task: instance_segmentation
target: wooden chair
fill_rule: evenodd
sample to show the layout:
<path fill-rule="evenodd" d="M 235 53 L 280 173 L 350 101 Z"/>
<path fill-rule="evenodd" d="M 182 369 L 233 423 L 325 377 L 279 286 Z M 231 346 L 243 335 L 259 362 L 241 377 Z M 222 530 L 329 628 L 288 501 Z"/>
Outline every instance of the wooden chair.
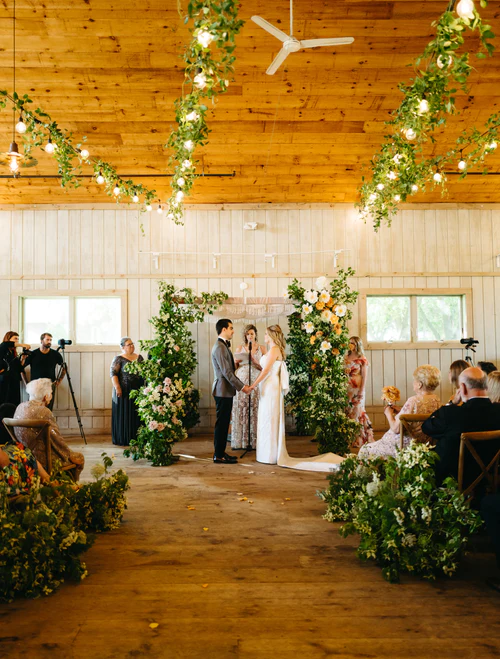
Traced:
<path fill-rule="evenodd" d="M 409 436 L 414 440 L 418 442 L 420 440 L 414 436 L 412 429 L 410 424 L 414 422 L 422 422 L 426 420 L 430 417 L 430 414 L 403 414 L 399 416 L 400 426 L 400 449 L 404 449 L 404 438 L 405 434 Z"/>
<path fill-rule="evenodd" d="M 461 434 L 458 471 L 458 482 L 460 491 L 466 496 L 470 495 L 482 480 L 486 478 L 488 493 L 496 493 L 498 487 L 500 452 L 500 431 L 485 431 L 483 432 L 470 432 Z M 466 449 L 470 452 L 475 461 L 479 466 L 481 470 L 480 475 L 468 486 L 464 490 L 464 473 Z M 499 447 L 495 454 L 486 467 L 474 445 L 480 442 L 498 440 Z"/>
<path fill-rule="evenodd" d="M 50 435 L 50 422 L 42 419 L 30 419 L 22 420 L 3 418 L 3 424 L 14 442 L 19 442 L 14 431 L 15 427 L 39 429 L 36 439 L 42 438 L 45 450 L 46 462 L 46 471 L 51 475 L 53 466 L 52 463 L 52 447 Z M 61 466 L 61 471 L 75 471 L 76 465 L 72 464 Z M 75 474 L 71 473 L 72 478 L 75 479 Z"/>

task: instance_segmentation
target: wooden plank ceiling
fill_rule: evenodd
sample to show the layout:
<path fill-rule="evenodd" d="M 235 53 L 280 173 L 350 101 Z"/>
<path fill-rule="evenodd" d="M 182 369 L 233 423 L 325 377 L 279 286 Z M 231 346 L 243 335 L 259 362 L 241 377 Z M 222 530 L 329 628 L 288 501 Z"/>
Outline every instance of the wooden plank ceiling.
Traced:
<path fill-rule="evenodd" d="M 433 33 L 431 22 L 445 9 L 447 1 L 295 0 L 295 35 L 299 38 L 354 36 L 355 42 L 349 46 L 314 49 L 293 54 L 273 77 L 264 74 L 280 43 L 249 20 L 254 13 L 289 31 L 289 0 L 243 0 L 240 16 L 247 22 L 238 40 L 235 81 L 210 114 L 210 143 L 201 154 L 205 173 L 234 173 L 235 178 L 207 178 L 197 181 L 191 201 L 199 203 L 312 202 L 354 202 L 362 168 L 375 152 L 385 131 L 384 122 L 401 100 L 396 84 L 412 75 L 408 63 L 421 52 Z M 17 92 L 25 93 L 77 136 L 87 135 L 89 151 L 113 163 L 122 175 L 167 172 L 168 155 L 163 146 L 173 125 L 173 100 L 179 95 L 183 78 L 180 54 L 188 35 L 177 12 L 177 0 L 24 0 L 17 0 Z M 471 94 L 457 101 L 464 114 L 451 122 L 447 133 L 439 141 L 442 146 L 450 143 L 464 126 L 482 122 L 499 107 L 500 51 L 491 59 L 473 61 L 478 70 L 471 77 Z M 1 179 L 0 203 L 89 203 L 110 201 L 97 184 L 88 181 L 80 189 L 64 192 L 56 179 Z M 500 202 L 500 176 L 475 177 L 460 182 L 452 176 L 449 195 L 442 200 L 439 192 L 415 196 L 415 201 Z M 3 0 L 0 12 L 0 87 L 12 91 L 12 2 Z M 11 112 L 0 111 L 1 150 L 6 150 L 10 141 Z M 54 160 L 38 151 L 39 165 L 27 174 L 57 174 Z M 500 1 L 492 1 L 484 14 L 500 34 Z M 163 199 L 169 194 L 169 178 L 137 179 L 158 190 Z M 495 171 L 500 171 L 500 148 L 490 161 Z"/>

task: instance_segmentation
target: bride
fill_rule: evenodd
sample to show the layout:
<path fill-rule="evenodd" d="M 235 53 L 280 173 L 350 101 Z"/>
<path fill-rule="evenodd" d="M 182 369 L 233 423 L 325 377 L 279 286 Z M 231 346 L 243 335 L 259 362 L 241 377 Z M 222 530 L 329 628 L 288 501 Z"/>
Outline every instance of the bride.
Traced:
<path fill-rule="evenodd" d="M 319 471 L 329 471 L 337 469 L 343 458 L 332 453 L 324 454 L 309 458 L 293 458 L 289 456 L 286 448 L 284 398 L 289 388 L 289 379 L 285 361 L 285 338 L 279 325 L 268 326 L 264 339 L 269 348 L 269 352 L 260 359 L 262 370 L 250 389 L 260 386 L 260 399 L 258 421 L 256 458 L 258 462 L 302 470 Z"/>

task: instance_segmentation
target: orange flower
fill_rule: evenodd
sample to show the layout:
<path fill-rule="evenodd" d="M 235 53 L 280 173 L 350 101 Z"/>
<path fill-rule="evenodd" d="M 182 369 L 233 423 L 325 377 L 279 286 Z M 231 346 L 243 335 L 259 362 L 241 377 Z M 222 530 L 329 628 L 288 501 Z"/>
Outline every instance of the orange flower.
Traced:
<path fill-rule="evenodd" d="M 323 302 L 319 301 L 317 301 L 315 307 L 316 305 L 316 309 L 321 311 L 322 310 L 324 309 L 325 305 Z"/>
<path fill-rule="evenodd" d="M 316 340 L 316 336 L 312 335 L 310 338 L 310 344 L 312 345 L 314 344 Z"/>
<path fill-rule="evenodd" d="M 323 334 L 323 332 L 321 331 L 317 331 L 316 333 L 316 337 L 321 337 Z"/>
<path fill-rule="evenodd" d="M 311 369 L 314 370 L 316 369 L 316 363 L 314 363 L 311 365 Z"/>
<path fill-rule="evenodd" d="M 334 315 L 332 315 L 330 319 L 331 324 L 334 325 L 338 324 L 338 317 Z"/>
<path fill-rule="evenodd" d="M 326 304 L 327 307 L 330 308 L 333 306 L 334 302 L 333 298 L 331 296 Z"/>
<path fill-rule="evenodd" d="M 336 348 L 332 348 L 332 353 L 335 355 L 339 355 L 340 353 L 340 351 Z"/>
<path fill-rule="evenodd" d="M 342 329 L 339 325 L 335 330 L 335 331 L 337 335 L 341 335 L 342 331 Z"/>
<path fill-rule="evenodd" d="M 317 363 L 321 360 L 319 358 L 318 356 L 314 356 L 313 361 Z"/>

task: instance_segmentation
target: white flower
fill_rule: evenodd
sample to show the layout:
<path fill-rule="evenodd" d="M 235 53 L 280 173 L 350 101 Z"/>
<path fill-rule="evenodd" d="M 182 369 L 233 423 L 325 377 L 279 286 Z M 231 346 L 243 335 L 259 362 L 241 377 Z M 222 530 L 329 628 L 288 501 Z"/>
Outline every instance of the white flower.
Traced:
<path fill-rule="evenodd" d="M 313 312 L 313 307 L 309 304 L 304 304 L 302 307 L 302 311 L 304 315 L 307 315 Z"/>
<path fill-rule="evenodd" d="M 188 169 L 192 167 L 192 164 L 190 160 L 187 159 L 183 161 L 181 166 L 183 170 L 184 169 Z M 169 318 L 169 314 L 165 314 L 167 320 Z"/>
<path fill-rule="evenodd" d="M 201 30 L 198 32 L 197 39 L 198 43 L 204 48 L 207 48 L 214 39 L 214 36 L 209 32 L 205 30 Z"/>
<path fill-rule="evenodd" d="M 206 79 L 205 73 L 201 73 L 195 76 L 193 81 L 195 86 L 200 90 L 205 88 L 207 84 Z"/>
<path fill-rule="evenodd" d="M 367 483 L 366 488 L 367 493 L 370 497 L 374 497 L 377 495 L 380 488 L 380 484 L 379 483 L 374 481 L 375 482 L 371 482 Z"/>
<path fill-rule="evenodd" d="M 330 294 L 325 290 L 322 290 L 319 296 L 319 300 L 324 303 L 328 302 L 330 298 Z"/>
<path fill-rule="evenodd" d="M 415 535 L 413 534 L 405 534 L 402 539 L 402 545 L 405 546 L 411 547 L 415 545 L 417 539 Z"/>
<path fill-rule="evenodd" d="M 184 144 L 184 148 L 185 146 L 186 150 L 191 151 L 194 149 L 194 143 L 192 140 L 187 140 Z"/>
<path fill-rule="evenodd" d="M 105 468 L 103 464 L 97 464 L 94 465 L 91 469 L 91 473 L 93 477 L 97 480 L 105 473 Z"/>
<path fill-rule="evenodd" d="M 186 121 L 193 122 L 197 121 L 199 119 L 199 115 L 196 111 L 192 111 L 192 112 L 185 116 Z"/>
<path fill-rule="evenodd" d="M 307 333 L 310 334 L 314 331 L 314 325 L 311 321 L 305 323 L 304 327 Z"/>
<path fill-rule="evenodd" d="M 282 296 L 285 300 L 288 299 L 289 299 L 289 295 L 288 290 L 284 290 L 282 294 Z"/>
<path fill-rule="evenodd" d="M 346 305 L 342 304 L 340 304 L 335 307 L 335 313 L 338 317 L 342 317 L 346 315 L 347 309 Z"/>
<path fill-rule="evenodd" d="M 332 316 L 332 312 L 328 309 L 324 309 L 321 314 L 321 319 L 325 322 L 330 322 L 330 320 Z"/>
<path fill-rule="evenodd" d="M 326 351 L 331 350 L 331 344 L 327 341 L 323 341 L 321 344 L 320 349 L 324 352 L 328 352 Z"/>
<path fill-rule="evenodd" d="M 403 511 L 399 508 L 398 508 L 393 511 L 393 512 L 398 524 L 401 526 L 403 524 L 405 516 Z"/>
<path fill-rule="evenodd" d="M 315 286 L 318 291 L 323 289 L 327 287 L 328 282 L 327 277 L 323 276 L 321 276 L 316 280 L 315 285 Z"/>
<path fill-rule="evenodd" d="M 315 304 L 318 300 L 318 292 L 313 290 L 308 290 L 310 291 L 305 291 L 304 296 L 305 300 L 311 304 Z"/>

